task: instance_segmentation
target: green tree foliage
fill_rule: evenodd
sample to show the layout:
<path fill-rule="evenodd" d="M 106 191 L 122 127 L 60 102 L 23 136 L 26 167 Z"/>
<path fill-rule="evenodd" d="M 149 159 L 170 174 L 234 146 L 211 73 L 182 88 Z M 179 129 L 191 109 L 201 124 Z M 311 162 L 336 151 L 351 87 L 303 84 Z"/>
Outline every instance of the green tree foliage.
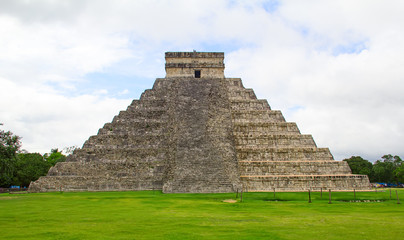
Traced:
<path fill-rule="evenodd" d="M 44 155 L 44 159 L 52 166 L 53 166 L 58 162 L 64 162 L 66 160 L 66 156 L 59 152 L 58 148 L 54 149 L 52 149 L 50 154 L 46 154 Z"/>
<path fill-rule="evenodd" d="M 17 152 L 20 148 L 21 144 L 20 137 L 15 135 L 9 131 L 0 130 L 0 187 L 9 187 L 12 182 L 15 171 L 16 155 Z"/>
<path fill-rule="evenodd" d="M 394 173 L 395 177 L 396 178 L 398 182 L 404 183 L 404 163 L 401 163 L 401 165 L 395 169 Z"/>
<path fill-rule="evenodd" d="M 353 174 L 357 174 L 370 175 L 372 171 L 372 163 L 367 160 L 366 160 L 359 156 L 352 156 L 352 157 L 348 159 L 344 159 L 343 161 L 346 161 L 351 169 Z"/>
<path fill-rule="evenodd" d="M 21 186 L 24 187 L 28 187 L 31 181 L 35 181 L 41 176 L 46 175 L 51 165 L 45 160 L 41 154 L 37 153 L 21 153 L 17 155 L 16 168 L 15 175 L 13 181 L 13 185 Z"/>
<path fill-rule="evenodd" d="M 381 157 L 382 160 L 377 160 L 373 166 L 372 177 L 371 181 L 372 180 L 376 182 L 385 182 L 387 183 L 400 182 L 398 178 L 397 177 L 397 173 L 396 169 L 400 168 L 403 162 L 399 156 L 394 156 L 390 154 L 388 154 Z"/>
<path fill-rule="evenodd" d="M 58 149 L 52 149 L 51 153 L 47 153 L 43 155 L 36 153 L 19 153 L 16 159 L 15 170 L 12 184 L 25 187 L 28 187 L 31 181 L 35 181 L 41 176 L 46 175 L 50 167 L 54 166 L 57 162 L 61 162 L 66 160 L 66 156 L 61 153 Z"/>
<path fill-rule="evenodd" d="M 46 175 L 50 167 L 55 165 L 58 162 L 62 162 L 66 160 L 66 156 L 61 153 L 58 149 L 52 149 L 50 154 L 47 153 L 42 156 L 40 153 L 29 153 L 20 151 L 21 144 L 20 137 L 15 135 L 9 131 L 0 130 L 0 187 L 9 187 L 10 185 L 29 186 L 30 182 L 36 180 L 41 176 Z M 70 147 L 69 149 L 72 151 L 77 147 Z"/>
<path fill-rule="evenodd" d="M 387 155 L 382 156 L 383 162 L 388 163 L 392 163 L 396 166 L 400 165 L 402 163 L 402 159 L 398 156 L 397 155 L 393 156 L 391 154 L 387 154 Z"/>
<path fill-rule="evenodd" d="M 372 170 L 372 174 L 370 180 L 373 182 L 387 182 L 386 176 L 386 165 L 383 161 L 377 160 L 374 164 Z"/>
<path fill-rule="evenodd" d="M 383 156 L 373 164 L 359 156 L 353 156 L 347 159 L 343 159 L 349 164 L 353 174 L 361 174 L 368 175 L 371 182 L 377 182 L 392 183 L 399 182 L 404 183 L 404 172 L 403 161 L 399 156 L 395 155 L 388 154 Z"/>

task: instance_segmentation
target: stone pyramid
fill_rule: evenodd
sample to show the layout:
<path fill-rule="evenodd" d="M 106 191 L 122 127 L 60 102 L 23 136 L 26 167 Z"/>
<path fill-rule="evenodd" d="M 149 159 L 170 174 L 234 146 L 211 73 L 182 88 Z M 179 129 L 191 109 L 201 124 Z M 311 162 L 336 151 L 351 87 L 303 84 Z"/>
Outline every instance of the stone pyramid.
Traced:
<path fill-rule="evenodd" d="M 118 191 L 141 190 L 162 190 L 166 193 L 184 192 L 201 193 L 248 191 L 275 191 L 338 190 L 370 190 L 369 178 L 365 175 L 353 175 L 346 162 L 334 160 L 328 148 L 318 148 L 311 135 L 301 135 L 296 123 L 286 122 L 280 111 L 271 109 L 266 100 L 257 99 L 252 89 L 244 88 L 240 78 L 224 78 L 224 53 L 212 52 L 167 52 L 165 56 L 166 60 L 166 77 L 156 79 L 152 89 L 147 90 L 141 95 L 140 100 L 134 100 L 125 111 L 121 111 L 110 123 L 106 123 L 95 136 L 91 136 L 82 147 L 69 156 L 66 162 L 59 163 L 50 169 L 47 175 L 32 183 L 29 188 L 30 192 L 63 191 Z"/>

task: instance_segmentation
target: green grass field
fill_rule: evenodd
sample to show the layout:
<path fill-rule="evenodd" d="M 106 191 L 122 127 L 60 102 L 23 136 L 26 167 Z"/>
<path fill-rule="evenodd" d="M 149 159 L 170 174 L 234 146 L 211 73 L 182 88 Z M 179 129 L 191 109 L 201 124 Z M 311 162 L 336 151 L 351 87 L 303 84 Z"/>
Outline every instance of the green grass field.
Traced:
<path fill-rule="evenodd" d="M 276 193 L 275 199 L 272 193 L 243 193 L 243 202 L 229 203 L 222 201 L 228 199 L 235 199 L 236 194 L 163 194 L 157 191 L 125 192 L 42 193 L 32 194 L 0 194 L 0 239 L 295 239 L 404 239 L 404 190 L 399 190 L 399 196 L 403 203 L 398 205 L 394 188 L 391 201 L 388 189 L 384 192 L 356 192 L 356 200 L 371 200 L 371 202 L 346 202 L 354 199 L 353 193 L 332 193 L 332 204 L 328 204 L 328 192 L 324 192 L 322 200 L 318 192 L 312 194 L 312 203 L 308 203 L 308 193 Z"/>

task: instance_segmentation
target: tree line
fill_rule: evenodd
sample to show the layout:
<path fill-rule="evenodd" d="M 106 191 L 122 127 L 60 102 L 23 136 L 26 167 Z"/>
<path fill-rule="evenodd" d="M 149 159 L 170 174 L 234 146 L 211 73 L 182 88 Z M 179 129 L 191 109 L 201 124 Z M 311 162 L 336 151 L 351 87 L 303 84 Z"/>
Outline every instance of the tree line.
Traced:
<path fill-rule="evenodd" d="M 403 161 L 399 156 L 395 155 L 388 154 L 383 156 L 378 160 L 373 163 L 359 156 L 353 156 L 347 159 L 342 160 L 347 162 L 351 169 L 353 174 L 357 174 L 368 175 L 370 182 L 389 183 L 404 183 L 404 165 Z"/>
<path fill-rule="evenodd" d="M 21 138 L 8 131 L 0 130 L 0 187 L 9 188 L 7 187 L 13 186 L 28 187 L 31 181 L 36 181 L 39 177 L 47 174 L 49 169 L 58 162 L 62 162 L 66 160 L 66 156 L 62 152 L 57 149 L 52 149 L 50 153 L 46 153 L 42 155 L 39 153 L 29 153 L 21 149 Z"/>

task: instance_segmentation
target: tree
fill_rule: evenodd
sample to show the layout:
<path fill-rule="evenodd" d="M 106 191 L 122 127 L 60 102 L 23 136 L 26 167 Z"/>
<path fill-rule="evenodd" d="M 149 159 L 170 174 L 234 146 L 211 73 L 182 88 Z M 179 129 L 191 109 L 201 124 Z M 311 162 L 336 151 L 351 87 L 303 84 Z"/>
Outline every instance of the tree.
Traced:
<path fill-rule="evenodd" d="M 366 160 L 359 156 L 353 156 L 351 157 L 342 161 L 346 161 L 351 169 L 353 174 L 359 174 L 366 175 L 370 176 L 370 175 L 372 171 L 372 163 L 367 160 Z"/>
<path fill-rule="evenodd" d="M 21 186 L 24 187 L 28 187 L 31 181 L 35 181 L 41 176 L 46 175 L 51 165 L 45 160 L 41 154 L 37 153 L 18 153 L 16 160 L 15 175 L 13 181 L 13 185 Z"/>
<path fill-rule="evenodd" d="M 397 182 L 397 180 L 394 172 L 400 165 L 402 161 L 400 157 L 395 155 L 396 156 L 393 156 L 390 154 L 382 156 L 384 157 L 381 158 L 384 159 L 386 174 L 385 172 L 386 182 L 392 183 L 393 182 Z"/>
<path fill-rule="evenodd" d="M 383 162 L 388 163 L 386 162 L 391 162 L 391 164 L 394 160 L 392 155 L 390 154 L 385 154 L 387 155 L 383 155 L 381 158 L 383 159 Z"/>
<path fill-rule="evenodd" d="M 20 137 L 16 135 L 9 131 L 0 130 L 0 187 L 9 187 L 12 182 L 15 169 L 16 155 L 17 151 L 19 150 L 21 146 Z"/>
<path fill-rule="evenodd" d="M 373 164 L 359 156 L 353 156 L 348 159 L 344 159 L 349 165 L 351 169 L 353 174 L 361 174 L 368 175 L 371 182 L 378 182 L 391 183 L 400 181 L 402 174 L 404 175 L 399 168 L 403 165 L 403 161 L 400 157 L 396 155 L 394 156 L 390 154 L 387 154 L 382 156 L 380 160 L 378 160 Z"/>
<path fill-rule="evenodd" d="M 396 155 L 394 156 L 390 154 L 388 154 L 381 157 L 382 160 L 377 160 L 374 164 L 372 170 L 372 176 L 371 181 L 381 182 L 388 183 L 398 182 L 397 174 L 401 175 L 395 170 L 397 169 L 401 166 L 403 161 L 402 161 L 400 157 Z"/>
<path fill-rule="evenodd" d="M 386 182 L 386 174 L 385 163 L 379 160 L 377 160 L 373 166 L 372 171 L 372 176 L 371 181 L 374 182 Z"/>
<path fill-rule="evenodd" d="M 402 162 L 401 165 L 394 170 L 394 174 L 397 181 L 397 182 L 404 183 L 404 165 Z"/>
<path fill-rule="evenodd" d="M 396 167 L 402 166 L 400 165 L 403 163 L 402 159 L 398 156 L 395 156 L 393 157 L 394 161 L 393 162 Z"/>
<path fill-rule="evenodd" d="M 58 149 L 52 149 L 50 154 L 46 154 L 42 155 L 38 153 L 28 153 L 25 151 L 20 151 L 21 144 L 20 137 L 15 135 L 9 131 L 0 130 L 0 187 L 8 187 L 11 185 L 28 186 L 30 182 L 36 180 L 42 175 L 46 175 L 50 167 L 55 165 L 58 162 L 66 161 L 66 156 L 61 153 Z M 71 150 L 74 150 L 72 146 Z"/>
<path fill-rule="evenodd" d="M 59 152 L 58 148 L 50 150 L 52 151 L 51 152 L 50 156 L 48 153 L 44 154 L 44 159 L 52 166 L 53 166 L 58 162 L 64 162 L 66 160 L 66 156 Z"/>
<path fill-rule="evenodd" d="M 28 187 L 31 181 L 35 181 L 41 176 L 43 176 L 47 174 L 50 168 L 50 167 L 54 166 L 57 162 L 65 161 L 67 156 L 63 155 L 56 147 L 56 149 L 52 149 L 50 154 L 48 153 L 42 155 L 38 153 L 20 153 L 17 155 L 14 174 L 13 181 L 13 185 L 23 186 L 24 187 Z"/>

